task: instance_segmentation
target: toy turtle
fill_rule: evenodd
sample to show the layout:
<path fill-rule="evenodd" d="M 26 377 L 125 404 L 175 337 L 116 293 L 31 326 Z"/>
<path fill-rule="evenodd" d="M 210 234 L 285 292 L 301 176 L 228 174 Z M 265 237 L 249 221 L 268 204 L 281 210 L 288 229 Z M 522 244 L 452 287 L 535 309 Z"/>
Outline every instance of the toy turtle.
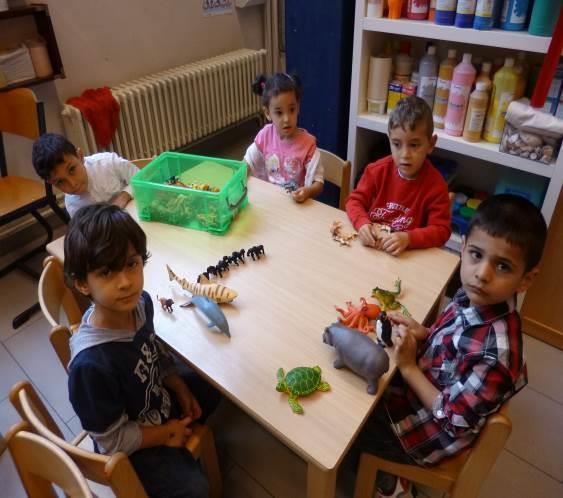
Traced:
<path fill-rule="evenodd" d="M 279 368 L 277 373 L 278 383 L 276 387 L 276 391 L 285 393 L 289 395 L 288 402 L 294 413 L 303 414 L 303 409 L 298 402 L 298 396 L 306 396 L 317 390 L 324 392 L 330 390 L 330 385 L 326 382 L 321 381 L 321 370 L 318 365 L 313 367 L 296 367 L 289 371 L 286 376 L 283 368 Z"/>

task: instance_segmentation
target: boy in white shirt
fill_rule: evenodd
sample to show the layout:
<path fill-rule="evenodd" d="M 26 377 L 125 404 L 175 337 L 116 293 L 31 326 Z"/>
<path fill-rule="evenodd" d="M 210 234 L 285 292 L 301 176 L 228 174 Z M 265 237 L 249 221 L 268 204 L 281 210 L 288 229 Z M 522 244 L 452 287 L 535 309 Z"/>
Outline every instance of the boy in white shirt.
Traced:
<path fill-rule="evenodd" d="M 124 208 L 133 197 L 130 182 L 131 177 L 138 171 L 137 167 L 129 161 L 120 157 L 116 153 L 104 152 L 85 157 L 81 149 L 77 148 L 62 135 L 51 133 L 45 133 L 34 143 L 32 158 L 33 165 L 38 175 L 46 181 L 65 193 L 65 206 L 71 218 L 80 207 L 99 202 L 109 202 Z"/>

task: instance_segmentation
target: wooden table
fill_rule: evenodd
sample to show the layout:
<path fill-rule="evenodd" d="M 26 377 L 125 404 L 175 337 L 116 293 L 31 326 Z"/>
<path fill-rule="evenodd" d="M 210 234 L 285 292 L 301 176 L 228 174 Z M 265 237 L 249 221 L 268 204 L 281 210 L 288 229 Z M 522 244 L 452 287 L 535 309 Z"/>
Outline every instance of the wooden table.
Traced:
<path fill-rule="evenodd" d="M 423 321 L 438 300 L 458 263 L 458 257 L 439 249 L 409 251 L 397 258 L 363 246 L 357 239 L 350 247 L 342 247 L 331 239 L 329 228 L 334 220 L 342 220 L 346 231 L 352 230 L 345 212 L 314 201 L 298 205 L 281 189 L 257 179 L 249 178 L 249 204 L 233 223 L 226 235 L 220 236 L 158 223 L 140 222 L 147 235 L 151 256 L 145 268 L 145 286 L 155 301 L 155 327 L 158 335 L 226 395 L 268 430 L 308 462 L 307 497 L 334 497 L 338 465 L 388 383 L 394 366 L 381 382 L 377 396 L 367 395 L 365 381 L 345 369 L 333 369 L 334 350 L 321 342 L 324 328 L 336 320 L 335 305 L 343 306 L 349 299 L 357 305 L 361 296 L 369 298 L 373 287 L 393 288 L 395 278 L 401 277 L 403 285 L 402 301 L 416 320 Z M 168 281 L 165 264 L 169 264 L 178 275 L 192 281 L 210 265 L 214 265 L 222 256 L 258 244 L 264 244 L 266 255 L 257 262 L 247 258 L 245 266 L 233 267 L 218 281 L 238 291 L 239 296 L 231 305 L 221 305 L 230 324 L 232 339 L 208 329 L 205 317 L 192 309 L 177 307 L 187 296 L 176 283 Z M 330 383 L 332 390 L 300 399 L 305 415 L 293 415 L 285 395 L 275 391 L 277 369 L 316 365 L 321 366 L 323 379 Z M 157 295 L 173 298 L 176 303 L 173 314 L 162 311 L 156 300 Z M 47 246 L 50 252 L 62 258 L 62 238 Z M 138 220 L 133 202 L 127 208 Z"/>

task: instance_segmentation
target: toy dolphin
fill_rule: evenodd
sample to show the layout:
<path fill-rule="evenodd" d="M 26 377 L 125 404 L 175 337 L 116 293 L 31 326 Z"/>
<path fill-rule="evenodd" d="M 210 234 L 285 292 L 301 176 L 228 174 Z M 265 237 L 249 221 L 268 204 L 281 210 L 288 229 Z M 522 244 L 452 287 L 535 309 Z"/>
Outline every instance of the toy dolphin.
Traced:
<path fill-rule="evenodd" d="M 209 320 L 208 326 L 211 327 L 215 326 L 224 334 L 230 338 L 231 337 L 227 320 L 224 314 L 216 302 L 204 296 L 193 296 L 189 302 L 181 305 L 181 307 L 186 307 L 193 303 Z"/>

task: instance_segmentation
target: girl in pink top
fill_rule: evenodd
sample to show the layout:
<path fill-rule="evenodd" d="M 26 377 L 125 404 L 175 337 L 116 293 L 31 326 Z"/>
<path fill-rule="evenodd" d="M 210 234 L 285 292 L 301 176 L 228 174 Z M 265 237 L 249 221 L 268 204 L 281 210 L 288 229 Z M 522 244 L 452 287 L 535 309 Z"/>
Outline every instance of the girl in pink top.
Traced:
<path fill-rule="evenodd" d="M 305 130 L 297 127 L 297 121 L 300 107 L 301 87 L 299 80 L 294 76 L 278 73 L 270 77 L 260 75 L 252 85 L 253 92 L 261 96 L 265 115 L 270 123 L 263 127 L 247 150 L 244 158 L 254 176 L 281 186 L 292 192 L 293 199 L 297 202 L 303 202 L 307 199 L 318 196 L 322 192 L 324 180 L 324 172 L 320 160 L 320 154 L 316 147 L 316 139 Z"/>

